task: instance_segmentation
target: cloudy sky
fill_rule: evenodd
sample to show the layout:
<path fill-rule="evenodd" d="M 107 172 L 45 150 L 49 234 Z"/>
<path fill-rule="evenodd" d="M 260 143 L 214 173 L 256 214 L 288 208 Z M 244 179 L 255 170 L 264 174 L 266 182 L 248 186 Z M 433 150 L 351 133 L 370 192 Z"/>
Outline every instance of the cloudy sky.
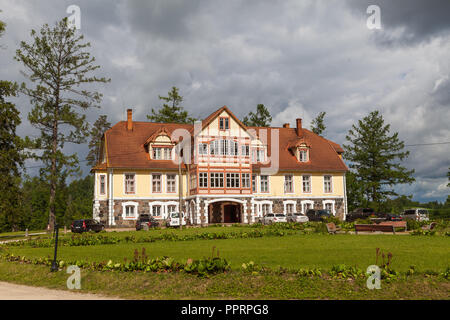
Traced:
<path fill-rule="evenodd" d="M 68 14 L 67 6 L 76 5 L 81 9 L 81 31 L 92 46 L 91 51 L 101 68 L 98 74 L 113 79 L 109 84 L 96 85 L 95 89 L 104 94 L 102 108 L 88 111 L 88 119 L 93 123 L 100 114 L 107 114 L 111 123 L 125 119 L 125 109 L 133 107 L 134 119 L 144 121 L 151 109 L 161 106 L 157 95 L 165 95 L 171 86 L 177 86 L 185 99 L 184 106 L 194 116 L 202 118 L 225 104 L 240 118 L 255 109 L 257 104 L 264 103 L 273 115 L 273 126 L 279 126 L 289 121 L 293 127 L 295 118 L 302 117 L 306 127 L 321 110 L 326 112 L 326 137 L 342 144 L 351 125 L 375 109 L 380 110 L 386 121 L 407 145 L 412 155 L 403 165 L 415 169 L 416 183 L 397 187 L 402 194 L 413 194 L 416 200 L 444 200 L 449 193 L 446 176 L 450 161 L 450 144 L 421 145 L 450 142 L 450 0 L 295 0 L 291 1 L 263 0 L 220 1 L 180 0 L 117 1 L 105 0 L 0 0 L 0 20 L 7 23 L 6 34 L 0 39 L 0 79 L 23 82 L 22 67 L 13 57 L 20 41 L 29 41 L 31 28 L 37 30 L 45 23 L 53 24 Z M 21 135 L 38 135 L 25 119 L 31 107 L 27 98 L 20 97 L 15 101 L 22 114 Z M 368 5 L 379 5 L 381 15 L 381 29 L 368 29 Z M 68 148 L 83 160 L 87 152 L 87 145 L 81 145 Z M 89 169 L 83 165 L 85 175 Z"/>

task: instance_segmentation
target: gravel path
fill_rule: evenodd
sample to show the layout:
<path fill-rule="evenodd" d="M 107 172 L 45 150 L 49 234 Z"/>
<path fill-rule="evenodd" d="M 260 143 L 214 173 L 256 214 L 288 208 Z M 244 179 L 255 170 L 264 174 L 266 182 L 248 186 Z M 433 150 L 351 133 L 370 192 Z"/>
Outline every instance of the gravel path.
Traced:
<path fill-rule="evenodd" d="M 82 293 L 72 292 L 61 290 L 50 289 L 39 287 L 35 287 L 20 285 L 4 282 L 0 282 L 0 300 L 109 300 L 113 299 L 115 300 L 118 298 L 112 298 L 98 295 L 94 294 L 88 294 Z"/>

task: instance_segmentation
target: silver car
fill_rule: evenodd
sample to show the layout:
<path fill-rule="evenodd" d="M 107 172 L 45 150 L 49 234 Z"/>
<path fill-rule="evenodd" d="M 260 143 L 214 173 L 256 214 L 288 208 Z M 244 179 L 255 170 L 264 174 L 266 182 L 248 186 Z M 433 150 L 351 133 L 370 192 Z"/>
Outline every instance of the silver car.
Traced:
<path fill-rule="evenodd" d="M 411 209 L 405 210 L 401 216 L 402 217 L 406 220 L 407 219 L 412 219 L 418 221 L 429 221 L 429 215 L 428 210 L 424 209 L 417 208 L 415 209 Z"/>
<path fill-rule="evenodd" d="M 287 222 L 291 222 L 304 223 L 309 221 L 309 219 L 307 216 L 300 213 L 288 213 L 286 217 Z"/>

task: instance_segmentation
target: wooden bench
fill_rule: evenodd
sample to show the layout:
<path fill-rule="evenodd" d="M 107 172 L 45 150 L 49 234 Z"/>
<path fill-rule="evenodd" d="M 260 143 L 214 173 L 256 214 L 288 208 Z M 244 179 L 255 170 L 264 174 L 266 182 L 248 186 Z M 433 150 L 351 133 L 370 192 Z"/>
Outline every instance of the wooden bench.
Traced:
<path fill-rule="evenodd" d="M 407 230 L 407 222 L 405 221 L 383 221 L 385 222 L 381 222 L 380 225 L 391 225 L 395 228 L 404 229 L 406 232 Z"/>
<path fill-rule="evenodd" d="M 333 223 L 327 223 L 326 225 L 328 232 L 328 233 L 332 234 L 336 234 L 336 232 L 341 230 L 341 228 L 339 227 L 335 227 L 337 226 Z"/>
<path fill-rule="evenodd" d="M 354 226 L 355 228 L 355 232 L 357 235 L 358 231 L 366 231 L 373 232 L 377 231 L 386 232 L 393 232 L 391 233 L 395 234 L 395 229 L 393 225 L 377 224 L 355 224 Z"/>

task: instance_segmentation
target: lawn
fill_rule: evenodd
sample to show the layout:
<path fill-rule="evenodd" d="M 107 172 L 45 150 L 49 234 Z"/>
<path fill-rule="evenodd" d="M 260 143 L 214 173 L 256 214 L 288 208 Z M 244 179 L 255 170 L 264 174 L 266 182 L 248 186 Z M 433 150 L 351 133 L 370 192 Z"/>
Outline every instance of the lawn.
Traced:
<path fill-rule="evenodd" d="M 438 272 L 444 271 L 450 264 L 450 238 L 443 236 L 418 236 L 385 234 L 381 235 L 361 235 L 341 234 L 337 235 L 317 234 L 293 235 L 281 237 L 183 241 L 159 241 L 151 243 L 123 243 L 112 245 L 105 245 L 74 247 L 58 247 L 58 258 L 67 261 L 78 260 L 95 261 L 99 262 L 111 260 L 121 262 L 126 258 L 131 261 L 135 249 L 146 248 L 147 255 L 151 257 L 164 256 L 170 256 L 180 261 L 184 261 L 189 258 L 199 258 L 210 255 L 214 246 L 219 250 L 220 256 L 230 261 L 233 269 L 237 271 L 244 262 L 253 261 L 263 266 L 274 267 L 280 266 L 294 268 L 321 268 L 328 271 L 333 265 L 342 264 L 356 266 L 364 270 L 370 265 L 375 264 L 375 249 L 380 248 L 384 253 L 391 252 L 393 256 L 392 267 L 398 271 L 406 271 L 413 264 L 418 271 L 432 270 Z M 15 254 L 32 258 L 53 256 L 53 248 L 9 247 L 9 251 Z M 154 230 L 149 232 L 190 232 L 229 231 L 243 228 L 235 227 L 191 229 L 181 231 Z M 113 233 L 122 236 L 133 234 L 137 236 L 143 232 Z"/>

